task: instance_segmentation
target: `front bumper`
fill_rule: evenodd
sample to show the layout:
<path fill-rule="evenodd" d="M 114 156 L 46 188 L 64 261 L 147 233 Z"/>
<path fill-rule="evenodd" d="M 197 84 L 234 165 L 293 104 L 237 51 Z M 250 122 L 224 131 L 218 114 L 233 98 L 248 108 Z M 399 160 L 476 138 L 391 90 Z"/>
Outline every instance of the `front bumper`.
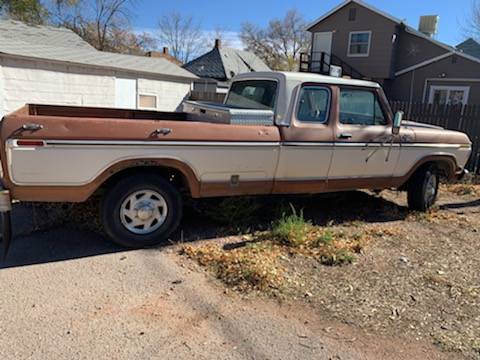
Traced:
<path fill-rule="evenodd" d="M 459 181 L 463 179 L 463 178 L 469 174 L 469 172 L 466 168 L 462 169 L 459 173 L 458 171 L 455 176 L 456 180 L 460 180 Z"/>

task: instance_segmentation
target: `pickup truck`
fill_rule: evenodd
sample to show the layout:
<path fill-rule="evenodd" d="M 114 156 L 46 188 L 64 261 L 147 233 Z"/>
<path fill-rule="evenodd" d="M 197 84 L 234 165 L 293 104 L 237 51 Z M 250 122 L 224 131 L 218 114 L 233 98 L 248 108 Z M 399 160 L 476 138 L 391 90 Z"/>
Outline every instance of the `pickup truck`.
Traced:
<path fill-rule="evenodd" d="M 101 215 L 105 231 L 114 242 L 129 247 L 151 246 L 165 240 L 179 225 L 182 217 L 182 199 L 260 194 L 292 194 L 334 192 L 359 189 L 379 190 L 392 188 L 407 191 L 409 208 L 425 211 L 435 202 L 440 176 L 452 179 L 461 177 L 471 152 L 471 142 L 465 134 L 436 127 L 402 120 L 403 113 L 393 114 L 381 87 L 374 82 L 333 77 L 304 73 L 265 72 L 238 75 L 233 81 L 224 103 L 219 105 L 195 103 L 186 104 L 189 112 L 169 112 L 41 105 L 28 105 L 4 117 L 0 126 L 0 149 L 2 187 L 0 205 L 4 220 L 8 224 L 12 200 L 40 202 L 82 202 L 97 194 L 101 194 Z M 9 244 L 8 233 L 3 241 Z"/>

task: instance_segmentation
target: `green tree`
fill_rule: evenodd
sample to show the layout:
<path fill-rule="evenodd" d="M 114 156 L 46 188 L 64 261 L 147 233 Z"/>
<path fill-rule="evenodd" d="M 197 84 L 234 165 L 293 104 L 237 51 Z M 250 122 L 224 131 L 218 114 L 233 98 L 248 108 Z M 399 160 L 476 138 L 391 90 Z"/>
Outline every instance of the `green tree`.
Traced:
<path fill-rule="evenodd" d="M 46 22 L 48 17 L 48 12 L 41 2 L 40 0 L 0 0 L 0 12 L 2 15 L 12 19 L 21 21 L 32 24 L 42 24 Z"/>

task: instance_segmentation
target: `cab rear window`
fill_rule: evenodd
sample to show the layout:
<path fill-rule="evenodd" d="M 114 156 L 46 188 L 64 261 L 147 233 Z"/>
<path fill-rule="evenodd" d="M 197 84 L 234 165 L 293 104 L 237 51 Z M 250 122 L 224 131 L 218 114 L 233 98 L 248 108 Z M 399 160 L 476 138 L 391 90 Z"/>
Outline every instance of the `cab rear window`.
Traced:
<path fill-rule="evenodd" d="M 250 109 L 273 110 L 275 105 L 277 89 L 277 82 L 269 80 L 247 80 L 245 81 L 237 81 L 232 84 L 225 104 L 232 107 Z"/>

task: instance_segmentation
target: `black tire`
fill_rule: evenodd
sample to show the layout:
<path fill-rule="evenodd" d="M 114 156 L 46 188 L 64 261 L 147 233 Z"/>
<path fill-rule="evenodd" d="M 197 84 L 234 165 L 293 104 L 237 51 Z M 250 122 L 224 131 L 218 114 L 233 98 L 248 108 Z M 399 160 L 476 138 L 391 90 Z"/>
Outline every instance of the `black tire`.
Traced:
<path fill-rule="evenodd" d="M 182 216 L 182 200 L 180 195 L 176 188 L 170 183 L 160 176 L 152 174 L 140 174 L 122 179 L 107 190 L 104 196 L 101 211 L 102 220 L 105 231 L 112 241 L 122 246 L 130 248 L 141 248 L 156 245 L 167 241 L 169 235 L 176 230 L 180 223 Z M 124 215 L 122 220 L 121 210 L 124 205 L 132 195 L 143 192 L 152 192 L 160 195 L 166 205 L 166 214 L 163 221 L 157 221 L 159 227 L 148 233 L 143 234 L 135 233 L 128 229 L 127 226 L 133 227 L 133 223 L 127 224 L 129 218 Z M 153 205 L 154 210 L 157 205 Z M 164 206 L 158 208 L 164 209 Z"/>
<path fill-rule="evenodd" d="M 434 165 L 428 165 L 417 170 L 409 181 L 407 190 L 408 196 L 408 205 L 411 210 L 426 211 L 435 203 L 438 194 L 439 178 L 438 171 Z"/>

